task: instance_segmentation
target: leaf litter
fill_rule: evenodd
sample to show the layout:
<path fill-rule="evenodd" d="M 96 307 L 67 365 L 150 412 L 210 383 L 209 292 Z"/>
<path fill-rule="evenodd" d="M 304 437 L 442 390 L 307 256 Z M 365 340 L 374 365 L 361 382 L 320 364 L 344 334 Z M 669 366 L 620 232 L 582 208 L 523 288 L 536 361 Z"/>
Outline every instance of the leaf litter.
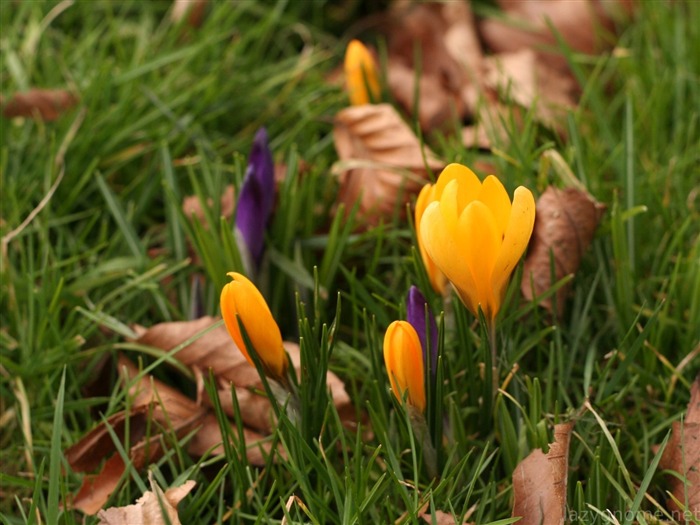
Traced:
<path fill-rule="evenodd" d="M 138 471 L 159 459 L 174 442 L 187 437 L 187 451 L 194 457 L 222 454 L 224 449 L 221 429 L 213 411 L 211 402 L 198 385 L 198 402 L 148 374 L 144 374 L 127 358 L 119 355 L 118 364 L 120 380 L 130 397 L 129 408 L 109 416 L 64 452 L 68 463 L 75 472 L 92 472 L 102 465 L 98 473 L 86 475 L 80 489 L 71 502 L 71 506 L 88 514 L 94 514 L 103 507 L 125 474 L 126 466 L 112 435 L 132 446 L 126 452 L 131 467 Z M 195 338 L 199 334 L 217 322 L 212 316 L 191 321 L 160 323 L 150 328 L 136 327 L 136 343 L 169 351 L 189 340 L 194 340 L 174 354 L 173 358 L 194 371 L 195 377 L 204 378 L 204 372 L 211 370 L 222 406 L 236 435 L 237 431 L 231 388 L 236 389 L 244 431 L 246 458 L 253 465 L 263 465 L 272 451 L 266 437 L 274 429 L 273 411 L 269 401 L 261 392 L 262 386 L 257 372 L 236 348 L 224 327 L 220 325 Z M 341 416 L 348 423 L 354 416 L 354 409 L 342 381 L 330 371 L 327 377 L 328 390 Z M 285 347 L 294 366 L 299 370 L 300 362 L 299 345 L 285 341 Z"/>
<path fill-rule="evenodd" d="M 99 511 L 97 516 L 100 520 L 99 525 L 181 525 L 177 511 L 178 504 L 189 494 L 196 484 L 196 481 L 189 480 L 177 487 L 168 488 L 164 493 L 153 477 L 153 473 L 149 472 L 148 477 L 152 491 L 147 491 L 139 498 L 135 504 L 121 507 L 114 507 Z"/>

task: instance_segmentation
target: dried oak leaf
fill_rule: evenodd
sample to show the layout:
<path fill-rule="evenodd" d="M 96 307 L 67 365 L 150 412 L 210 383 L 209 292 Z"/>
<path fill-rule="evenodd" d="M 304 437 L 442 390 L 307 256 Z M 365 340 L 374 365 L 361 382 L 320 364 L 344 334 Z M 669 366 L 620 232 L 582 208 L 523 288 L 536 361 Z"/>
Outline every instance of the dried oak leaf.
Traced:
<path fill-rule="evenodd" d="M 340 111 L 335 117 L 333 134 L 335 145 L 340 161 L 335 167 L 340 176 L 340 185 L 338 200 L 348 210 L 359 200 L 358 218 L 367 225 L 371 226 L 391 217 L 398 206 L 401 211 L 412 195 L 416 194 L 428 179 L 426 164 L 433 171 L 440 171 L 446 165 L 426 146 L 421 147 L 420 141 L 390 104 L 368 105 L 350 107 Z M 402 201 L 396 202 L 401 195 Z"/>
<path fill-rule="evenodd" d="M 691 388 L 691 396 L 684 421 L 673 423 L 671 438 L 666 447 L 660 462 L 662 468 L 677 472 L 683 479 L 676 476 L 669 476 L 672 494 L 676 500 L 687 506 L 686 511 L 689 515 L 700 516 L 700 375 L 698 375 Z M 673 512 L 681 512 L 674 500 L 669 497 L 668 505 Z"/>
<path fill-rule="evenodd" d="M 52 121 L 57 119 L 63 112 L 76 104 L 78 100 L 75 95 L 66 90 L 60 89 L 32 89 L 24 93 L 15 93 L 11 99 L 7 101 L 0 99 L 3 115 L 8 118 L 19 117 L 32 117 L 37 115 L 42 119 L 46 121 Z"/>
<path fill-rule="evenodd" d="M 575 274 L 580 264 L 583 255 L 592 241 L 598 224 L 606 207 L 594 199 L 587 193 L 575 188 L 558 189 L 550 185 L 537 201 L 535 225 L 527 256 L 525 260 L 521 288 L 524 297 L 529 300 L 549 290 L 555 282 L 570 274 Z M 562 315 L 567 291 L 565 286 L 557 291 L 557 316 Z M 550 297 L 542 300 L 539 304 L 551 311 L 552 306 Z M 554 282 L 551 277 L 550 251 L 554 261 Z"/>
<path fill-rule="evenodd" d="M 550 26 L 554 29 L 573 50 L 591 54 L 601 51 L 610 39 L 609 30 L 613 28 L 613 20 L 619 16 L 612 7 L 619 6 L 618 12 L 629 10 L 631 1 L 611 2 L 583 1 L 575 2 L 556 2 L 549 0 L 532 0 L 525 2 L 515 2 L 507 0 L 499 0 L 499 4 L 508 16 L 507 20 L 495 19 L 484 19 L 479 26 L 481 35 L 490 49 L 496 52 L 511 52 L 526 48 L 531 48 L 542 54 L 542 58 L 551 65 L 563 71 L 568 71 L 567 58 L 560 52 L 556 51 L 557 37 Z"/>
<path fill-rule="evenodd" d="M 499 54 L 488 58 L 485 62 L 483 82 L 485 86 L 500 93 L 505 100 L 513 102 L 524 108 L 534 108 L 535 118 L 546 126 L 563 131 L 562 121 L 567 111 L 575 107 L 577 103 L 577 84 L 570 75 L 564 74 L 538 58 L 537 54 L 532 49 L 524 49 L 513 52 Z"/>
<path fill-rule="evenodd" d="M 99 512 L 97 517 L 101 519 L 98 525 L 167 525 L 181 525 L 176 508 L 183 498 L 187 496 L 197 483 L 195 481 L 189 480 L 177 487 L 169 488 L 164 493 L 153 478 L 150 471 L 148 477 L 152 491 L 147 491 L 137 500 L 136 504 L 120 507 L 113 507 Z"/>
<path fill-rule="evenodd" d="M 272 412 L 270 404 L 266 397 L 255 393 L 263 389 L 256 369 L 248 363 L 236 346 L 222 324 L 208 332 L 177 352 L 173 357 L 188 367 L 205 371 L 211 370 L 219 384 L 219 396 L 225 411 L 230 415 L 234 415 L 230 389 L 231 385 L 235 388 L 239 403 L 242 420 L 246 426 L 264 432 L 271 432 Z M 168 351 L 176 347 L 218 321 L 212 317 L 203 317 L 192 321 L 160 323 L 149 328 L 134 327 L 138 335 L 138 343 Z M 347 417 L 353 412 L 351 401 L 340 378 L 330 371 L 327 376 L 327 385 L 334 403 L 341 415 Z M 285 341 L 285 347 L 298 373 L 300 366 L 299 345 Z"/>
<path fill-rule="evenodd" d="M 428 131 L 441 127 L 452 120 L 455 114 L 460 120 L 469 114 L 470 109 L 464 102 L 466 93 L 475 93 L 480 74 L 483 56 L 473 17 L 468 2 L 430 3 L 400 2 L 394 4 L 389 15 L 391 23 L 388 29 L 389 42 L 388 83 L 390 91 L 399 104 L 410 113 L 416 108 L 415 97 L 416 70 L 420 69 L 418 111 L 418 119 L 422 129 Z M 415 62 L 417 45 L 420 53 L 420 67 Z"/>
<path fill-rule="evenodd" d="M 570 436 L 573 428 L 573 422 L 555 425 L 554 430 L 555 441 L 550 445 L 548 453 L 544 454 L 539 448 L 535 450 L 519 463 L 513 473 L 513 482 L 514 504 L 512 517 L 521 517 L 518 525 L 561 525 L 565 522 L 568 464 L 568 453 Z"/>
<path fill-rule="evenodd" d="M 101 509 L 117 486 L 125 470 L 123 458 L 118 452 L 108 428 L 112 429 L 121 442 L 129 441 L 132 445 L 128 451 L 131 466 L 138 471 L 163 456 L 165 445 L 172 435 L 179 439 L 199 426 L 207 410 L 174 389 L 146 374 L 137 381 L 132 381 L 138 374 L 138 369 L 126 358 L 120 356 L 119 363 L 120 375 L 125 384 L 129 384 L 129 390 L 132 400 L 129 412 L 123 411 L 112 415 L 64 452 L 71 469 L 77 472 L 94 471 L 106 457 L 110 456 L 97 474 L 86 475 L 77 495 L 72 499 L 71 506 L 91 515 Z"/>

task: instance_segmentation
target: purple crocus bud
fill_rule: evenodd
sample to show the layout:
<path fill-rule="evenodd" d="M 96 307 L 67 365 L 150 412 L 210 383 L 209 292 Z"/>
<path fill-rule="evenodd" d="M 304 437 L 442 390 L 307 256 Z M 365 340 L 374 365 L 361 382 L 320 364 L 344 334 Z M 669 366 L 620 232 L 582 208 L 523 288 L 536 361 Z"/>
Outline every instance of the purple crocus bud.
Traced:
<path fill-rule="evenodd" d="M 260 128 L 256 134 L 250 154 L 246 172 L 238 200 L 236 212 L 236 227 L 244 241 L 253 263 L 257 266 L 260 262 L 264 248 L 264 236 L 267 223 L 273 206 L 275 193 L 274 176 L 274 166 L 271 152 L 268 143 L 268 136 L 265 128 Z"/>
<path fill-rule="evenodd" d="M 429 326 L 430 344 L 430 368 L 433 375 L 436 373 L 438 350 L 438 331 L 435 319 L 430 309 L 424 296 L 416 286 L 411 286 L 408 293 L 407 302 L 407 320 L 414 328 L 418 335 L 422 345 L 424 361 L 427 365 L 427 356 L 428 348 L 427 341 L 426 316 L 426 307 Z"/>

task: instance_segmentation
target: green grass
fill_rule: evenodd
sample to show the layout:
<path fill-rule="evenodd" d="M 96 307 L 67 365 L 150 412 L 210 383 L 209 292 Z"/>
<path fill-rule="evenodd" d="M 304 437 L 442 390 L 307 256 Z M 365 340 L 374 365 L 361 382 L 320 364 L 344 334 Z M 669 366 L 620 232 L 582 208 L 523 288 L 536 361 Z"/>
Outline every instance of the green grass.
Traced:
<path fill-rule="evenodd" d="M 268 233 L 267 254 L 258 283 L 285 335 L 319 358 L 319 366 L 311 366 L 302 414 L 310 420 L 298 427 L 283 415 L 271 440 L 284 446 L 287 455 L 261 468 L 248 467 L 234 431 L 224 458 L 193 459 L 176 446 L 152 468 L 163 486 L 195 478 L 197 487 L 181 506 L 182 523 L 278 523 L 284 516 L 296 523 L 415 523 L 422 506 L 463 516 L 474 506 L 470 521 L 507 523 L 512 505 L 512 469 L 530 450 L 545 443 L 554 421 L 577 417 L 571 445 L 568 501 L 575 523 L 602 523 L 605 508 L 624 521 L 626 509 L 642 509 L 660 518 L 667 485 L 654 452 L 687 407 L 689 386 L 700 370 L 700 111 L 700 2 L 640 2 L 634 21 L 622 31 L 616 51 L 593 60 L 573 54 L 569 57 L 584 90 L 579 108 L 568 117 L 568 141 L 559 141 L 533 123 L 492 155 L 464 149 L 454 137 L 426 137 L 443 158 L 468 164 L 486 156 L 496 166 L 510 192 L 521 183 L 539 194 L 548 182 L 560 183 L 555 172 L 539 173 L 542 150 L 555 147 L 607 211 L 574 282 L 566 316 L 555 324 L 541 311 L 520 302 L 515 286 L 498 333 L 505 355 L 500 382 L 516 361 L 521 368 L 490 411 L 481 404 L 490 386 L 478 373 L 490 350 L 472 316 L 454 298 L 445 316 L 442 396 L 451 445 L 443 451 L 438 478 L 430 478 L 422 464 L 417 436 L 389 392 L 380 350 L 385 326 L 403 315 L 405 293 L 413 282 L 428 292 L 408 222 L 398 220 L 361 234 L 333 210 L 337 181 L 329 174 L 336 158 L 331 135 L 333 115 L 347 104 L 343 92 L 325 79 L 342 62 L 343 30 L 363 13 L 350 11 L 346 15 L 324 2 L 215 3 L 199 30 L 172 26 L 167 16 L 169 2 L 109 2 L 62 4 L 39 1 L 0 4 L 2 95 L 35 87 L 69 87 L 79 93 L 80 105 L 52 123 L 1 118 L 0 180 L 2 236 L 21 224 L 65 170 L 55 193 L 31 222 L 9 241 L 0 272 L 0 462 L 2 466 L 0 516 L 7 523 L 97 523 L 59 505 L 80 486 L 80 477 L 67 470 L 62 452 L 105 417 L 124 408 L 124 397 L 88 398 L 82 393 L 105 356 L 115 356 L 131 325 L 188 319 L 193 304 L 192 275 L 203 274 L 202 310 L 218 316 L 218 293 L 239 258 L 229 224 L 214 207 L 202 228 L 181 213 L 182 196 L 195 194 L 216 200 L 227 184 L 240 185 L 254 132 L 265 125 L 277 160 L 290 166 Z M 343 426 L 334 407 L 312 403 L 324 360 L 345 382 L 358 414 L 366 413 L 366 424 L 354 432 Z M 147 484 L 146 472 L 134 472 L 111 498 L 109 505 L 131 504 Z M 159 366 L 158 377 L 192 391 L 192 383 L 172 367 Z M 435 312 L 445 310 L 438 297 L 430 296 Z M 292 494 L 300 499 L 287 512 L 285 504 Z M 296 168 L 301 158 L 310 166 L 303 174 Z M 595 412 L 580 410 L 588 399 Z M 692 351 L 696 357 L 676 369 Z"/>

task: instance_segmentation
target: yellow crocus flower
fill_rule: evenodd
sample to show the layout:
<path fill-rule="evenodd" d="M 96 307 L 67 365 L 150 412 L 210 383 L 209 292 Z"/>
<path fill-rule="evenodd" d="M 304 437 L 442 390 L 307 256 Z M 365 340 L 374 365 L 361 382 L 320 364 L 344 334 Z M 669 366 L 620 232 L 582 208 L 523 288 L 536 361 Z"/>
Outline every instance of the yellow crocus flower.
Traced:
<path fill-rule="evenodd" d="M 408 404 L 423 412 L 426 404 L 424 381 L 424 370 L 422 346 L 417 332 L 408 321 L 395 321 L 389 325 L 385 334 L 383 347 L 384 353 L 384 359 L 394 395 L 402 402 L 405 394 L 406 394 Z"/>
<path fill-rule="evenodd" d="M 453 285 L 463 303 L 476 316 L 480 307 L 491 326 L 501 306 L 511 274 L 528 245 L 535 221 L 535 202 L 531 191 L 521 186 L 516 189 L 512 203 L 502 183 L 493 175 L 489 175 L 482 183 L 470 169 L 460 164 L 450 164 L 442 172 L 428 197 L 430 202 L 425 208 L 418 226 L 422 243 L 431 259 Z"/>
<path fill-rule="evenodd" d="M 352 40 L 347 46 L 344 63 L 344 67 L 347 89 L 351 104 L 352 106 L 368 104 L 373 101 L 379 101 L 380 89 L 378 78 L 377 66 L 372 56 L 366 47 L 358 40 Z"/>
<path fill-rule="evenodd" d="M 252 282 L 240 273 L 231 272 L 227 274 L 234 280 L 223 287 L 220 299 L 221 311 L 227 330 L 238 348 L 250 364 L 255 365 L 248 352 L 239 325 L 239 319 L 243 325 L 253 348 L 262 364 L 267 376 L 285 383 L 288 358 L 284 348 L 280 330 L 271 313 L 265 299 Z"/>
<path fill-rule="evenodd" d="M 418 196 L 415 207 L 414 218 L 419 251 L 432 287 L 438 294 L 443 295 L 447 284 L 447 278 L 429 256 L 424 244 L 419 226 L 424 212 L 430 202 L 434 201 L 435 186 L 432 184 L 426 184 L 422 189 Z"/>

